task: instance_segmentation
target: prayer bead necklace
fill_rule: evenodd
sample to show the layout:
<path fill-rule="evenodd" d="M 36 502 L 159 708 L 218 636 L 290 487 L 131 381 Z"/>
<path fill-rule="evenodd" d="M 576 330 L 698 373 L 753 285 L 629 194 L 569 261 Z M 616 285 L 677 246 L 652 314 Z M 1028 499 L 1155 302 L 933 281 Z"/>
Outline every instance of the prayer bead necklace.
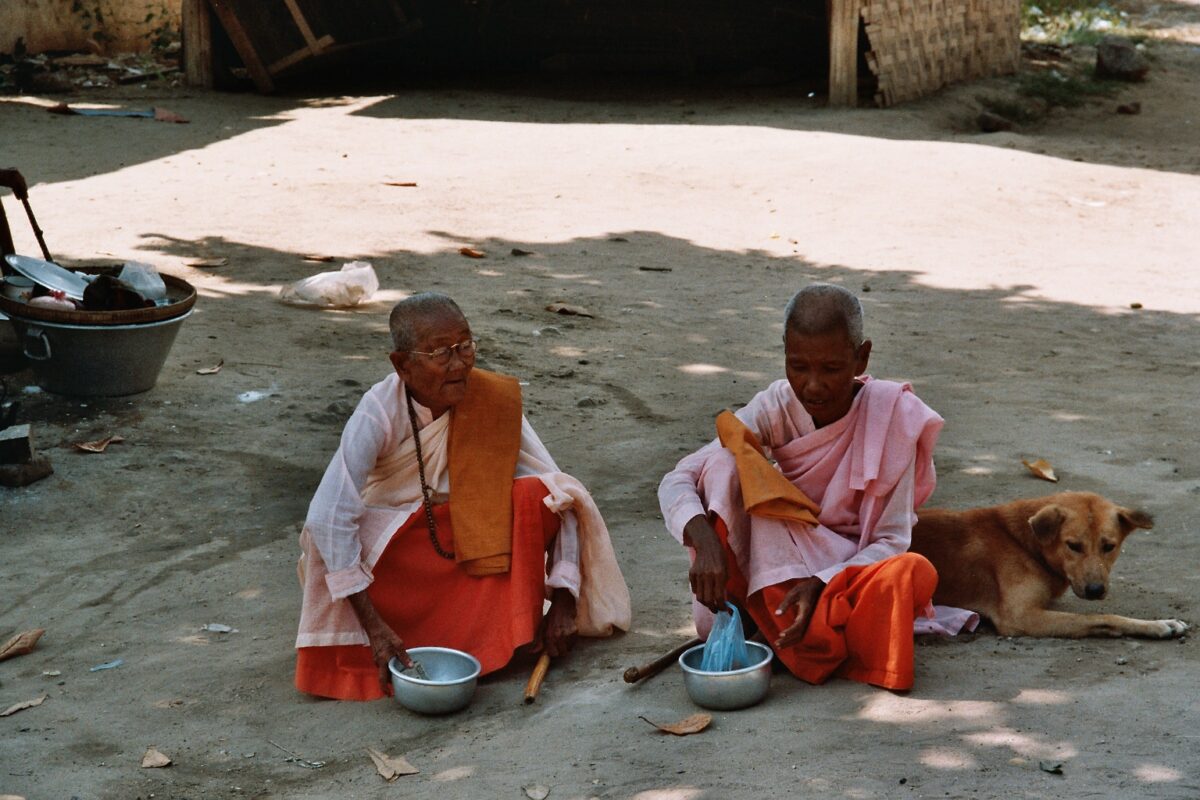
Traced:
<path fill-rule="evenodd" d="M 412 399 L 406 387 L 405 394 L 417 455 L 420 485 L 422 490 L 423 502 L 430 538 L 435 552 L 444 559 L 455 560 L 455 554 L 442 548 L 437 537 L 437 531 L 430 497 L 432 493 L 427 484 L 420 435 L 418 428 L 416 415 Z"/>

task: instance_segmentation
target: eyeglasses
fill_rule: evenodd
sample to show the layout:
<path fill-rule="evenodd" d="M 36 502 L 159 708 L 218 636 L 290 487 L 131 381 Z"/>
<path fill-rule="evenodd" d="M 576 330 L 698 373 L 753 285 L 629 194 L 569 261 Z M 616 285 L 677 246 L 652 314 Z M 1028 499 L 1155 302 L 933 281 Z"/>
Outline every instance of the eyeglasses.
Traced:
<path fill-rule="evenodd" d="M 444 365 L 449 364 L 452 352 L 456 352 L 464 362 L 473 358 L 477 351 L 477 342 L 472 338 L 456 344 L 436 349 L 432 352 L 408 351 L 412 354 L 424 356 L 437 365 Z"/>

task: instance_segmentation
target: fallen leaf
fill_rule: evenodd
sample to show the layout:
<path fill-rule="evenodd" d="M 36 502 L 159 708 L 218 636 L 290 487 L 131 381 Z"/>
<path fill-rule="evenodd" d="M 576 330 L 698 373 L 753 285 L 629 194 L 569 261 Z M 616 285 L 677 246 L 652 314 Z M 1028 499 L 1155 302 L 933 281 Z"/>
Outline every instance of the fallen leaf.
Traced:
<path fill-rule="evenodd" d="M 210 375 L 219 373 L 224 363 L 222 358 L 217 364 L 211 367 L 198 369 L 195 374 L 202 375 Z"/>
<path fill-rule="evenodd" d="M 393 781 L 402 776 L 420 773 L 418 769 L 414 767 L 402 756 L 389 756 L 372 748 L 366 748 L 366 751 L 373 761 L 380 776 L 389 782 Z"/>
<path fill-rule="evenodd" d="M 1047 773 L 1057 775 L 1063 775 L 1063 762 L 1057 762 L 1039 761 L 1038 764 L 1040 770 Z"/>
<path fill-rule="evenodd" d="M 119 443 L 124 441 L 123 437 L 117 435 L 113 435 L 100 440 L 88 442 L 79 442 L 73 443 L 74 447 L 81 452 L 94 453 L 103 453 L 110 444 Z"/>
<path fill-rule="evenodd" d="M 396 187 L 401 187 L 414 188 L 419 185 L 415 182 L 400 182 L 386 181 L 384 185 Z"/>
<path fill-rule="evenodd" d="M 513 247 L 510 252 L 512 256 L 520 257 L 534 255 L 535 252 Z"/>
<path fill-rule="evenodd" d="M 13 636 L 0 647 L 0 661 L 10 658 L 30 653 L 35 647 L 37 642 L 46 630 L 38 628 L 20 632 Z"/>
<path fill-rule="evenodd" d="M 175 698 L 177 699 L 164 699 L 155 701 L 153 705 L 155 708 L 166 709 L 181 707 L 186 704 L 184 700 Z"/>
<path fill-rule="evenodd" d="M 558 302 L 546 306 L 544 310 L 563 315 L 568 315 L 579 316 L 589 318 L 594 318 L 594 315 L 584 307 Z"/>
<path fill-rule="evenodd" d="M 325 263 L 329 263 L 335 261 L 335 257 L 326 255 L 314 254 L 308 254 L 301 256 L 304 261 Z"/>
<path fill-rule="evenodd" d="M 669 724 L 656 723 L 643 716 L 638 717 L 660 730 L 677 736 L 684 736 L 698 733 L 706 729 L 712 722 L 711 715 L 704 713 L 697 713 L 678 722 Z"/>
<path fill-rule="evenodd" d="M 6 717 L 26 709 L 38 706 L 42 704 L 47 699 L 47 695 L 42 695 L 35 699 L 19 702 L 9 707 L 0 713 L 0 717 Z"/>
<path fill-rule="evenodd" d="M 1134 310 L 1138 310 L 1143 308 L 1143 304 L 1139 302 L 1131 302 L 1129 307 Z"/>
<path fill-rule="evenodd" d="M 486 253 L 475 248 L 465 247 L 460 247 L 458 252 L 462 255 L 470 258 L 481 259 L 486 258 Z"/>
<path fill-rule="evenodd" d="M 184 124 L 189 122 L 188 119 L 177 113 L 164 108 L 156 107 L 153 110 L 153 118 L 157 121 Z"/>
<path fill-rule="evenodd" d="M 1026 466 L 1033 475 L 1041 479 L 1051 482 L 1057 482 L 1058 480 L 1051 464 L 1042 458 L 1032 462 L 1026 460 L 1022 460 L 1023 465 Z"/>
<path fill-rule="evenodd" d="M 153 746 L 149 746 L 142 758 L 140 766 L 143 768 L 162 768 L 172 765 L 172 759 L 161 752 Z"/>
<path fill-rule="evenodd" d="M 550 787 L 538 784 L 522 787 L 525 794 L 531 800 L 544 800 L 550 795 Z"/>

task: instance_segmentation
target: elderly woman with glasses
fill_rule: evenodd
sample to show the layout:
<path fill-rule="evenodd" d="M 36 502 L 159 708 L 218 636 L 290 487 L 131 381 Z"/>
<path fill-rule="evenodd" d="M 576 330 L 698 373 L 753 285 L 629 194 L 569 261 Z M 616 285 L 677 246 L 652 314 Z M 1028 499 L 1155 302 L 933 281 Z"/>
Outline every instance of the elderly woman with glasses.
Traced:
<path fill-rule="evenodd" d="M 302 535 L 301 577 L 304 595 L 297 645 L 296 686 L 303 692 L 327 698 L 370 700 L 390 694 L 389 660 L 410 666 L 409 646 L 444 646 L 470 652 L 480 660 L 484 674 L 503 668 L 517 649 L 529 644 L 556 657 L 570 651 L 575 635 L 604 636 L 630 625 L 630 600 L 603 521 L 590 495 L 579 482 L 560 471 L 521 411 L 521 391 L 516 379 L 475 368 L 476 343 L 464 314 L 449 296 L 424 292 L 397 303 L 390 316 L 393 373 L 366 392 L 346 426 L 340 444 L 311 503 Z"/>

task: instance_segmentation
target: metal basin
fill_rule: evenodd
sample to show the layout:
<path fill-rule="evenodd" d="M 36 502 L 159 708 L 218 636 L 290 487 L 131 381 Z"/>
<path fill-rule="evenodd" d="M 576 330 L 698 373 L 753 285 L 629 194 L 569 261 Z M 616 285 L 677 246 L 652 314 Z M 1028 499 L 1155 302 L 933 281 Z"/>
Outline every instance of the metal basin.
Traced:
<path fill-rule="evenodd" d="M 83 396 L 121 396 L 144 392 L 153 387 L 183 322 L 193 312 L 189 310 L 181 315 L 161 321 L 122 325 L 69 324 L 24 318 L 10 312 L 9 316 L 26 357 L 30 359 L 35 378 L 42 389 L 59 394 Z"/>
<path fill-rule="evenodd" d="M 468 653 L 448 648 L 436 647 L 417 647 L 408 649 L 409 657 L 421 664 L 429 680 L 418 678 L 414 671 L 403 672 L 403 667 L 395 657 L 389 662 L 389 666 L 395 699 L 407 709 L 424 714 L 442 714 L 454 712 L 467 706 L 473 697 L 481 669 L 481 663 Z"/>
<path fill-rule="evenodd" d="M 715 710 L 733 710 L 752 706 L 764 698 L 769 688 L 773 653 L 770 648 L 757 642 L 747 641 L 746 645 L 753 663 L 749 666 L 735 670 L 716 672 L 700 670 L 703 654 L 703 644 L 690 648 L 679 657 L 679 664 L 684 674 L 684 684 L 690 698 L 696 705 Z"/>

